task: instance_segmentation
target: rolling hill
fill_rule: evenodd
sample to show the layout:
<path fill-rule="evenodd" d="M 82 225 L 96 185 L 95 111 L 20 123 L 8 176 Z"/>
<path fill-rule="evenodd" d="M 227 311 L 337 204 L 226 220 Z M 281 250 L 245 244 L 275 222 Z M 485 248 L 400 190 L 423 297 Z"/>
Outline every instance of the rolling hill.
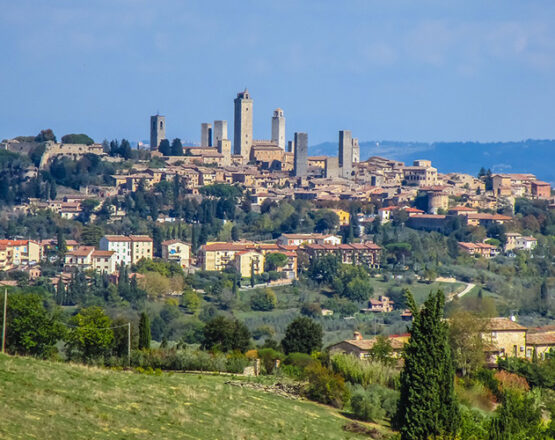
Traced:
<path fill-rule="evenodd" d="M 0 409 L 2 416 L 0 427 L 0 439 L 153 439 L 356 439 L 362 436 L 344 431 L 342 427 L 351 421 L 332 408 L 305 401 L 292 400 L 277 395 L 225 384 L 229 377 L 192 374 L 167 373 L 151 375 L 44 361 L 28 358 L 0 355 Z"/>

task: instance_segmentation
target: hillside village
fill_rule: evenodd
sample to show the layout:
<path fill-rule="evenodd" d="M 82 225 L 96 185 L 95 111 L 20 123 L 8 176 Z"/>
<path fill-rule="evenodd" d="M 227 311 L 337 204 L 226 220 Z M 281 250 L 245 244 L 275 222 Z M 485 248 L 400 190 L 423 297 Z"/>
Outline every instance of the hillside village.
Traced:
<path fill-rule="evenodd" d="M 152 373 L 168 370 L 232 373 L 244 378 L 288 378 L 294 385 L 269 385 L 263 390 L 292 398 L 305 398 L 346 410 L 359 421 L 379 423 L 372 436 L 404 428 L 395 417 L 411 413 L 406 398 L 411 371 L 422 366 L 409 353 L 449 346 L 444 356 L 429 359 L 428 369 L 445 368 L 457 375 L 457 381 L 428 385 L 465 401 L 466 412 L 484 432 L 490 429 L 497 402 L 507 402 L 506 389 L 536 387 L 542 394 L 543 413 L 551 411 L 549 390 L 555 384 L 551 369 L 555 351 L 553 259 L 555 247 L 555 199 L 550 185 L 531 174 L 498 174 L 481 168 L 476 175 L 440 172 L 425 158 L 409 164 L 381 157 L 360 158 L 358 143 L 349 130 L 339 131 L 337 156 L 308 156 L 308 134 L 297 133 L 286 143 L 284 110 L 277 108 L 271 119 L 271 140 L 252 140 L 252 99 L 247 89 L 236 96 L 233 151 L 225 120 L 201 124 L 201 145 L 183 145 L 180 139 L 165 139 L 166 118 L 158 114 L 151 117 L 150 145 L 140 143 L 134 149 L 126 139 L 96 143 L 86 134 L 67 134 L 58 142 L 52 130 L 5 140 L 0 145 L 0 284 L 8 301 L 8 352 Z M 35 330 L 33 320 L 14 325 L 31 310 L 45 320 Z M 348 429 L 370 429 L 356 423 Z"/>

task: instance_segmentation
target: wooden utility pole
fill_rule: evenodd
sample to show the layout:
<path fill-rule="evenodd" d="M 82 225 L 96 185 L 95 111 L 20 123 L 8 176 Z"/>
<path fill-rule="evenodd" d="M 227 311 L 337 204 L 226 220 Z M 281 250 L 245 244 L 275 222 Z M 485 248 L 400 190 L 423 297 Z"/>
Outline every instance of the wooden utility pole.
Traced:
<path fill-rule="evenodd" d="M 4 300 L 3 307 L 3 316 L 2 337 L 2 348 L 1 352 L 5 354 L 5 345 L 6 331 L 7 311 L 7 288 L 5 288 Z"/>

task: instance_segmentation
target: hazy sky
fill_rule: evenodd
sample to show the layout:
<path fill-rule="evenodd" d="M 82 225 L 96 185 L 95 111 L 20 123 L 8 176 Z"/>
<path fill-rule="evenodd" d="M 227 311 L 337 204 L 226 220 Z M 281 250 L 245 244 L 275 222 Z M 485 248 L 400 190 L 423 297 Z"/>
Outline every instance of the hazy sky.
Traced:
<path fill-rule="evenodd" d="M 436 140 L 517 140 L 527 138 L 555 138 L 555 1 L 492 1 L 303 0 L 293 1 L 80 0 L 0 0 L 0 139 L 25 134 L 35 134 L 42 128 L 52 128 L 59 137 L 67 132 L 85 132 L 98 141 L 107 138 L 148 139 L 149 116 L 158 112 L 167 116 L 167 136 L 199 142 L 201 122 L 227 118 L 231 134 L 234 97 L 247 85 L 254 100 L 255 139 L 269 139 L 272 110 L 283 107 L 287 121 L 287 138 L 295 131 L 308 131 L 310 144 L 337 139 L 337 130 L 350 128 L 360 140 L 383 139 L 431 141 Z"/>

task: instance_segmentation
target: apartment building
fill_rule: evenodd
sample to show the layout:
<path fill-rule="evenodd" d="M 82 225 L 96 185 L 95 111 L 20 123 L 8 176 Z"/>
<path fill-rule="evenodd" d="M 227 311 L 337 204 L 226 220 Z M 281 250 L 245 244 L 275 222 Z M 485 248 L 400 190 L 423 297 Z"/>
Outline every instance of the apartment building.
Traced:
<path fill-rule="evenodd" d="M 174 239 L 175 240 L 167 240 L 162 242 L 162 259 L 169 261 L 174 261 L 178 263 L 182 268 L 188 268 L 190 265 L 190 252 L 191 246 L 183 241 Z"/>
<path fill-rule="evenodd" d="M 378 268 L 380 265 L 380 256 L 382 248 L 376 244 L 369 241 L 364 243 L 340 244 L 335 245 L 329 244 L 305 244 L 302 250 L 308 254 L 309 260 L 318 259 L 326 255 L 334 255 L 338 257 L 341 263 L 346 264 L 352 264 L 363 265 L 369 268 Z"/>
<path fill-rule="evenodd" d="M 310 233 L 308 234 L 282 234 L 277 240 L 277 245 L 288 246 L 299 246 L 303 244 L 322 244 L 339 245 L 341 242 L 341 238 L 337 236 L 333 235 L 320 234 L 316 233 Z"/>
<path fill-rule="evenodd" d="M 41 252 L 41 248 L 38 242 L 31 240 L 16 240 L 2 239 L 0 242 L 0 270 L 7 270 L 18 266 L 34 264 L 40 262 Z"/>
<path fill-rule="evenodd" d="M 148 259 L 153 259 L 153 240 L 149 236 L 143 235 L 132 235 L 128 236 L 118 235 L 106 235 L 100 239 L 100 249 L 102 250 L 115 252 L 115 259 L 116 265 L 125 264 L 134 264 L 143 258 Z"/>
<path fill-rule="evenodd" d="M 499 254 L 499 249 L 495 246 L 485 243 L 459 242 L 458 241 L 458 246 L 461 251 L 473 256 L 477 255 L 483 257 L 487 259 L 495 257 Z"/>
<path fill-rule="evenodd" d="M 98 250 L 91 246 L 82 246 L 66 253 L 64 264 L 64 271 L 67 272 L 92 270 L 103 273 L 112 274 L 116 271 L 115 252 L 106 250 Z"/>

